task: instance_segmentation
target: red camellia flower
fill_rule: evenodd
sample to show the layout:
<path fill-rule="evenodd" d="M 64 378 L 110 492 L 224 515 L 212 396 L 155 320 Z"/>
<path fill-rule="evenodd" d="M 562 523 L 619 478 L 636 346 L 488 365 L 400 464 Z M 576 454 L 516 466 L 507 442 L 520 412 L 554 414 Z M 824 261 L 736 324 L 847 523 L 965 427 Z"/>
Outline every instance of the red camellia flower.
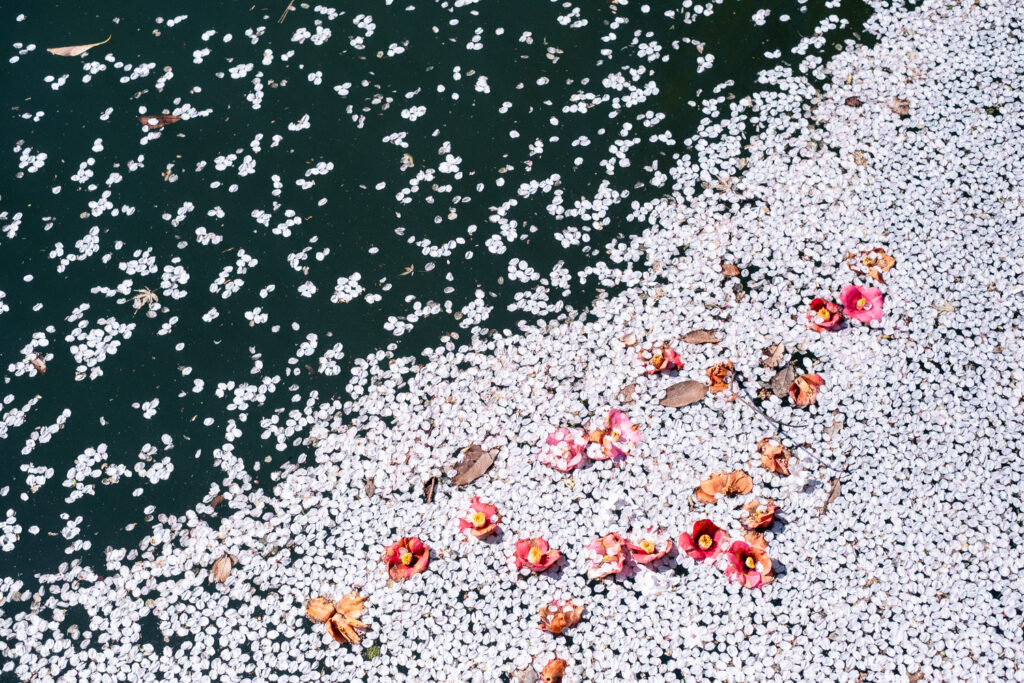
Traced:
<path fill-rule="evenodd" d="M 728 535 L 709 519 L 702 519 L 695 523 L 692 530 L 692 534 L 683 533 L 679 538 L 679 547 L 691 558 L 699 561 L 714 557 L 723 551 L 725 545 L 728 541 Z"/>
<path fill-rule="evenodd" d="M 459 531 L 470 534 L 477 538 L 482 538 L 494 532 L 501 520 L 496 507 L 479 501 L 478 497 L 474 496 L 470 503 L 471 512 L 468 519 L 459 519 Z"/>
<path fill-rule="evenodd" d="M 815 403 L 820 389 L 824 385 L 824 381 L 819 374 L 808 373 L 796 378 L 789 388 L 789 395 L 792 402 L 798 406 L 807 406 Z"/>
<path fill-rule="evenodd" d="M 771 560 L 764 550 L 743 541 L 734 541 L 725 555 L 727 562 L 725 573 L 729 579 L 738 583 L 747 588 L 756 588 L 769 583 L 773 580 Z"/>
<path fill-rule="evenodd" d="M 671 538 L 667 532 L 652 526 L 645 529 L 634 530 L 625 537 L 625 545 L 630 551 L 632 557 L 638 564 L 647 564 L 655 561 L 665 556 L 671 549 L 673 544 Z"/>
<path fill-rule="evenodd" d="M 882 320 L 883 296 L 880 290 L 874 287 L 860 287 L 856 285 L 847 285 L 842 288 L 840 295 L 840 301 L 844 308 L 844 312 L 846 316 L 864 323 Z"/>
<path fill-rule="evenodd" d="M 394 581 L 403 581 L 427 568 L 429 560 L 429 548 L 416 537 L 403 537 L 396 542 L 386 548 L 383 558 L 388 568 L 389 574 Z"/>
<path fill-rule="evenodd" d="M 526 568 L 535 572 L 540 572 L 547 569 L 560 559 L 561 555 L 560 551 L 550 549 L 548 542 L 540 537 L 530 539 L 520 539 L 516 541 L 514 559 L 517 570 Z"/>
<path fill-rule="evenodd" d="M 835 329 L 842 323 L 844 318 L 841 305 L 837 303 L 827 301 L 821 298 L 816 298 L 811 301 L 807 315 L 808 325 L 810 329 L 820 333 L 821 332 Z"/>

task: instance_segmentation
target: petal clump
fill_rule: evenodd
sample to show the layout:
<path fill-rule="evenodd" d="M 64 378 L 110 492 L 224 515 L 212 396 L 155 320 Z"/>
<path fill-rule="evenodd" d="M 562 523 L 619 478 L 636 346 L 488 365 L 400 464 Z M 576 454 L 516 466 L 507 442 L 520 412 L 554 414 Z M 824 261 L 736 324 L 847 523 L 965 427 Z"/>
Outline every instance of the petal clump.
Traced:
<path fill-rule="evenodd" d="M 790 475 L 789 464 L 791 453 L 789 449 L 783 446 L 780 442 L 773 438 L 767 437 L 758 440 L 757 449 L 760 454 L 762 467 L 774 473 L 786 476 Z"/>
<path fill-rule="evenodd" d="M 628 417 L 621 411 L 617 409 L 612 409 L 607 416 L 603 428 L 592 431 L 588 436 L 588 440 L 600 447 L 599 452 L 590 454 L 592 460 L 620 459 L 626 457 L 631 451 L 633 447 L 643 441 L 638 426 L 632 423 Z"/>
<path fill-rule="evenodd" d="M 831 331 L 836 329 L 841 325 L 844 320 L 843 308 L 840 304 L 827 301 L 820 297 L 812 300 L 807 311 L 808 328 L 819 333 L 826 331 Z"/>
<path fill-rule="evenodd" d="M 763 502 L 758 500 L 751 501 L 743 506 L 743 510 L 747 513 L 747 517 L 741 520 L 742 527 L 752 531 L 759 531 L 769 528 L 773 523 L 778 507 L 771 498 Z"/>
<path fill-rule="evenodd" d="M 539 460 L 547 466 L 562 472 L 568 472 L 580 466 L 584 462 L 587 438 L 583 430 L 560 427 L 547 436 L 545 443 L 538 456 Z"/>
<path fill-rule="evenodd" d="M 541 621 L 539 628 L 555 635 L 561 635 L 565 629 L 574 627 L 579 623 L 584 609 L 582 605 L 577 605 L 570 601 L 566 602 L 555 600 L 541 607 L 538 611 Z"/>
<path fill-rule="evenodd" d="M 821 386 L 824 386 L 824 381 L 820 375 L 813 373 L 808 373 L 796 378 L 791 384 L 788 391 L 792 403 L 797 406 L 807 406 L 815 403 Z"/>
<path fill-rule="evenodd" d="M 592 580 L 600 580 L 622 571 L 625 560 L 625 545 L 619 534 L 609 533 L 591 542 L 587 547 L 589 565 L 587 571 L 588 578 Z"/>
<path fill-rule="evenodd" d="M 662 372 L 682 369 L 683 363 L 677 352 L 666 343 L 652 345 L 641 350 L 638 355 L 638 360 L 644 363 L 644 374 L 651 375 Z"/>
<path fill-rule="evenodd" d="M 712 394 L 719 393 L 726 390 L 733 379 L 734 369 L 732 362 L 728 360 L 717 364 L 707 369 L 706 372 L 709 379 L 709 389 Z"/>

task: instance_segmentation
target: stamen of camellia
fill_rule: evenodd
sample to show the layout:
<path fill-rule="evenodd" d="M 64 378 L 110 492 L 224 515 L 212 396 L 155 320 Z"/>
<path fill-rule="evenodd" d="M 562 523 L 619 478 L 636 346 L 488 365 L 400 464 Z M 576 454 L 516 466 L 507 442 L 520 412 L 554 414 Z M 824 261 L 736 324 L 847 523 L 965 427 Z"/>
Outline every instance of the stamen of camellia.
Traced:
<path fill-rule="evenodd" d="M 481 512 L 474 512 L 470 517 L 471 521 L 476 528 L 483 528 L 486 524 L 486 516 Z"/>
<path fill-rule="evenodd" d="M 862 297 L 862 298 L 858 299 L 856 303 L 857 308 L 861 310 L 869 310 L 871 305 L 867 302 L 866 298 Z"/>
<path fill-rule="evenodd" d="M 745 566 L 750 569 L 754 569 L 756 565 L 755 560 L 753 556 L 747 556 L 744 562 Z"/>
<path fill-rule="evenodd" d="M 821 308 L 818 312 L 818 318 L 822 321 L 828 321 L 831 317 L 831 315 L 827 309 Z"/>
<path fill-rule="evenodd" d="M 661 354 L 655 354 L 651 360 L 651 364 L 656 367 L 660 367 L 663 363 L 664 359 Z"/>
<path fill-rule="evenodd" d="M 411 552 L 405 551 L 400 557 L 401 563 L 407 566 L 413 564 L 414 557 Z"/>
<path fill-rule="evenodd" d="M 539 563 L 542 558 L 542 553 L 537 547 L 532 547 L 529 551 L 528 555 L 528 559 L 531 563 L 535 564 Z"/>
<path fill-rule="evenodd" d="M 703 550 L 708 550 L 712 546 L 713 542 L 713 538 L 708 534 L 702 534 L 698 539 L 697 543 L 699 547 Z"/>
<path fill-rule="evenodd" d="M 639 545 L 642 550 L 647 553 L 651 553 L 655 551 L 656 545 L 654 542 L 648 539 L 643 539 Z"/>

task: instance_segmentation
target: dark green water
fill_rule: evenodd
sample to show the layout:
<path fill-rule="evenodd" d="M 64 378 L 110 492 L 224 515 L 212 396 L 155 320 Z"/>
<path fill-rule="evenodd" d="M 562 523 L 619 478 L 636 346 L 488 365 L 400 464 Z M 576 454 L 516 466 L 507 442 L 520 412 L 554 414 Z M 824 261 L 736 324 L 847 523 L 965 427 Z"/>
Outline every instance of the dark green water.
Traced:
<path fill-rule="evenodd" d="M 453 9 L 449 3 L 348 2 L 334 21 L 301 7 L 278 24 L 285 3 L 178 2 L 171 7 L 148 3 L 5 3 L 2 19 L 3 45 L 35 43 L 40 48 L 0 67 L 6 116 L 0 165 L 0 225 L 22 213 L 16 236 L 0 236 L 0 287 L 11 310 L 0 316 L 0 396 L 14 395 L 13 407 L 41 395 L 25 424 L 0 441 L 0 486 L 11 486 L 0 510 L 13 509 L 23 530 L 38 524 L 39 535 L 22 532 L 14 550 L 3 555 L 8 574 L 28 579 L 74 557 L 101 567 L 103 548 L 138 544 L 149 528 L 146 505 L 170 516 L 191 509 L 224 474 L 213 462 L 230 418 L 243 432 L 233 446 L 261 486 L 269 485 L 268 471 L 301 458 L 301 446 L 278 451 L 261 434 L 260 419 L 301 406 L 310 394 L 344 400 L 349 362 L 394 343 L 394 355 L 415 355 L 449 333 L 469 334 L 447 313 L 421 319 L 410 333 L 394 338 L 383 326 L 389 317 L 409 314 L 413 295 L 420 303 L 451 301 L 456 312 L 482 290 L 493 312 L 484 325 L 501 331 L 535 319 L 530 313 L 506 311 L 515 294 L 535 287 L 507 278 L 510 259 L 521 258 L 545 277 L 559 260 L 573 273 L 604 259 L 606 242 L 644 227 L 626 219 L 630 206 L 672 191 L 650 185 L 652 162 L 666 171 L 704 115 L 697 106 L 719 82 L 734 81 L 719 94 L 740 98 L 756 89 L 757 71 L 801 59 L 789 50 L 831 13 L 850 20 L 848 28 L 829 32 L 822 57 L 859 31 L 869 11 L 849 0 L 836 10 L 817 2 L 777 2 L 764 27 L 750 21 L 759 3 L 728 0 L 689 23 L 663 14 L 682 5 L 583 3 L 574 18 L 590 22 L 575 28 L 558 22 L 573 4 L 489 2 Z M 66 505 L 63 476 L 80 452 L 106 443 L 110 462 L 134 467 L 143 444 L 151 443 L 175 465 L 170 478 L 153 486 L 134 476 Z M 76 381 L 65 318 L 85 302 L 89 321 L 109 316 L 138 325 L 96 380 Z M 131 280 L 131 288 L 160 289 L 160 273 L 131 277 L 117 266 L 135 251 L 151 249 L 159 268 L 177 263 L 189 273 L 184 299 L 159 298 L 169 310 L 151 319 L 92 289 Z M 601 83 L 612 71 L 642 65 L 660 92 L 612 119 L 612 104 L 602 101 L 584 114 L 561 112 L 574 92 L 619 95 Z M 548 212 L 552 192 L 518 197 L 517 186 L 559 174 L 564 205 L 597 196 L 602 182 L 631 195 L 610 207 L 600 232 L 583 217 L 557 219 Z M 245 422 L 213 393 L 218 382 L 250 382 L 275 374 L 283 378 L 264 406 L 251 405 Z M 155 114 L 179 100 L 211 113 L 167 127 L 159 138 L 140 146 L 139 106 Z M 33 335 L 51 326 L 47 374 L 27 379 L 7 371 Z M 438 166 L 444 141 L 461 160 L 461 178 L 439 173 L 402 205 L 394 196 L 418 170 Z M 241 290 L 226 300 L 208 287 L 242 250 L 258 260 Z M 58 273 L 49 252 L 61 241 L 67 253 L 93 225 L 99 228 L 100 252 Z M 82 65 L 108 54 L 127 64 L 155 63 L 151 74 L 124 84 L 115 65 L 82 84 Z M 630 166 L 608 174 L 599 163 L 627 120 L 642 141 L 628 151 Z M 484 242 L 498 232 L 493 209 L 513 198 L 518 233 L 502 254 L 491 254 Z M 356 272 L 381 302 L 330 303 L 335 279 Z M 124 178 L 110 187 L 113 206 L 133 205 L 133 215 L 80 217 L 101 194 L 112 170 Z M 51 423 L 65 407 L 73 412 L 64 429 L 26 456 L 20 452 L 32 429 Z M 345 347 L 341 374 L 330 378 L 304 369 L 337 341 Z M 92 541 L 92 550 L 65 555 L 61 514 L 82 518 L 80 538 Z M 598 282 L 575 280 L 563 314 L 574 314 L 603 292 Z M 281 237 L 252 219 L 253 210 L 272 212 L 275 226 L 288 208 L 304 219 Z M 55 58 L 42 48 L 101 40 L 110 33 L 113 41 L 79 58 Z M 334 33 L 323 46 L 290 41 L 297 28 L 312 28 L 317 15 Z M 371 13 L 377 28 L 361 50 L 349 44 L 357 14 Z M 32 175 L 19 168 L 18 142 L 49 155 L 44 167 Z M 629 42 L 634 32 L 661 45 L 664 61 L 647 62 Z M 438 244 L 464 237 L 450 256 L 426 257 L 409 237 Z M 554 234 L 572 225 L 589 231 L 590 244 L 562 247 Z M 258 134 L 263 134 L 255 172 L 241 178 L 235 170 Z M 39 490 L 29 494 L 23 464 L 56 470 Z M 288 362 L 309 332 L 319 336 L 318 352 L 291 366 Z M 307 191 L 294 181 L 322 161 L 335 165 Z M 95 156 L 94 176 L 83 184 L 70 180 L 80 163 Z M 712 69 L 697 74 L 698 51 L 688 38 L 716 57 Z M 245 99 L 261 71 L 264 97 L 258 111 Z M 201 226 L 224 237 L 219 245 L 199 245 L 194 231 Z M 130 404 L 160 398 L 157 414 L 148 420 Z M 166 218 L 187 202 L 196 207 L 176 228 Z M 665 115 L 657 125 L 645 129 L 635 118 L 647 110 Z M 289 265 L 288 256 L 309 248 L 305 274 Z M 243 314 L 259 305 L 270 319 L 252 327 Z M 213 159 L 237 152 L 235 167 L 217 173 Z M 410 106 L 426 106 L 426 114 L 412 122 L 399 115 Z M 287 124 L 309 114 L 311 128 L 289 133 Z M 225 72 L 247 62 L 255 68 L 236 80 Z M 171 28 L 154 20 L 187 14 L 188 19 Z M 381 140 L 404 131 L 407 149 Z M 296 291 L 307 280 L 318 288 L 309 299 Z M 670 130 L 675 146 L 647 140 Z M 473 89 L 480 74 L 488 76 L 489 94 Z M 377 56 L 393 44 L 407 48 L 396 57 Z M 155 85 L 167 66 L 174 74 L 161 91 Z M 144 154 L 144 168 L 128 173 L 127 163 Z M 71 75 L 58 91 L 43 79 Z M 484 48 L 465 49 L 479 28 Z M 201 64 L 193 64 L 193 51 L 212 48 Z M 402 154 L 411 154 L 416 167 L 401 171 Z M 168 335 L 157 332 L 172 316 L 179 318 Z M 283 184 L 280 197 L 271 196 L 274 173 Z M 253 354 L 262 354 L 262 371 L 252 375 Z M 201 316 L 213 306 L 221 315 L 207 324 Z M 276 53 L 270 66 L 259 63 L 267 47 Z M 544 152 L 530 156 L 529 144 L 543 140 Z M 321 86 L 306 79 L 315 70 L 324 73 Z M 191 392 L 195 377 L 207 383 L 202 393 Z M 163 451 L 162 434 L 173 437 L 174 449 Z M 255 45 L 243 34 L 264 27 Z M 592 140 L 589 148 L 571 146 L 582 135 Z M 331 87 L 351 82 L 344 98 Z M 617 17 L 616 40 L 604 41 Z M 313 255 L 327 246 L 331 252 L 318 262 Z M 21 117 L 46 112 L 38 122 Z M 164 180 L 169 165 L 177 181 Z M 219 206 L 224 217 L 206 215 Z"/>

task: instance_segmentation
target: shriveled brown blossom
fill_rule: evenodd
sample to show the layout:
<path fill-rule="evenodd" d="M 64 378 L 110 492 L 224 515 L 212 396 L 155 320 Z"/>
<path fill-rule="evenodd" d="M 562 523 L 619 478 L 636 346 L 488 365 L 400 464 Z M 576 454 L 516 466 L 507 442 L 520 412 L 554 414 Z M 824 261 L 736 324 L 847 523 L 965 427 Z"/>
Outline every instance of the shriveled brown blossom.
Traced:
<path fill-rule="evenodd" d="M 741 520 L 742 527 L 752 531 L 758 531 L 766 529 L 770 527 L 774 521 L 775 514 L 778 509 L 772 498 L 762 502 L 757 500 L 751 501 L 743 506 L 743 510 L 747 513 L 747 517 Z"/>
<path fill-rule="evenodd" d="M 715 503 L 719 495 L 726 496 L 741 495 L 751 492 L 753 485 L 752 478 L 741 470 L 735 470 L 730 473 L 720 473 L 714 474 L 704 481 L 695 489 L 694 496 L 699 502 L 707 504 Z"/>
<path fill-rule="evenodd" d="M 539 608 L 538 612 L 541 620 L 539 628 L 555 635 L 561 635 L 565 629 L 574 627 L 579 623 L 584 607 L 570 602 L 562 602 L 556 600 Z"/>
<path fill-rule="evenodd" d="M 790 475 L 789 467 L 789 463 L 791 456 L 791 452 L 778 441 L 769 437 L 760 439 L 756 447 L 760 454 L 762 466 L 769 471 L 786 476 Z"/>
<path fill-rule="evenodd" d="M 710 367 L 706 370 L 710 385 L 709 389 L 712 394 L 718 393 L 726 390 L 732 380 L 734 371 L 733 365 L 731 361 L 726 361 Z"/>
<path fill-rule="evenodd" d="M 812 373 L 808 373 L 796 378 L 790 386 L 788 391 L 791 401 L 798 406 L 807 406 L 816 402 L 817 396 L 824 382 L 820 375 Z"/>

